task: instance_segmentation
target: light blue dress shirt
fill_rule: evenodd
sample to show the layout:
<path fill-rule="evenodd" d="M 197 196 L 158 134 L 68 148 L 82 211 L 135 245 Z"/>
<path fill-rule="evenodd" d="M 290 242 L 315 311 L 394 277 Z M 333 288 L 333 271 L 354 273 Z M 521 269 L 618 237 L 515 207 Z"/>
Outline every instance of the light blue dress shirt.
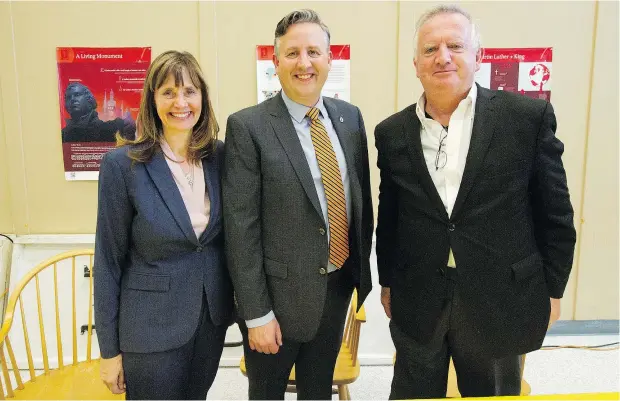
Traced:
<path fill-rule="evenodd" d="M 290 99 L 282 89 L 282 97 L 287 108 L 310 170 L 327 229 L 328 242 L 330 237 L 327 207 L 327 201 L 319 167 L 311 137 L 310 127 L 312 122 L 306 115 L 310 107 L 297 103 Z M 321 97 L 315 106 L 320 111 L 319 118 L 326 130 L 333 147 L 339 166 L 343 183 L 346 203 L 347 219 L 349 226 L 351 221 L 351 210 L 350 179 L 343 150 L 336 132 Z M 262 317 L 245 321 L 248 328 L 258 327 L 268 323 L 275 317 L 272 310 L 268 314 Z M 337 269 L 334 265 L 328 262 L 327 271 L 332 272 Z"/>

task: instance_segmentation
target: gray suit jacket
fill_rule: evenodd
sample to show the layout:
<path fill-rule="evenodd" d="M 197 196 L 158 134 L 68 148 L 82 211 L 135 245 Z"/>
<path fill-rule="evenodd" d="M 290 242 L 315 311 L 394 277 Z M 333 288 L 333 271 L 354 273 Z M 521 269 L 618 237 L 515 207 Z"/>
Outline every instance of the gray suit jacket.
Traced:
<path fill-rule="evenodd" d="M 325 224 L 311 173 L 289 114 L 280 94 L 260 104 L 240 111 L 228 117 L 222 178 L 224 222 L 228 266 L 235 289 L 239 316 L 246 320 L 262 317 L 273 310 L 285 337 L 298 341 L 306 341 L 314 337 L 322 314 L 326 295 L 328 255 L 329 251 Z M 358 108 L 340 100 L 324 98 L 324 103 L 340 141 L 350 174 L 352 221 L 350 225 L 350 256 L 345 267 L 351 268 L 361 304 L 372 288 L 369 262 L 373 228 L 373 218 L 366 136 L 363 120 Z"/>
<path fill-rule="evenodd" d="M 161 152 L 157 152 L 149 163 L 132 163 L 127 154 L 128 147 L 121 147 L 106 153 L 101 165 L 99 180 L 99 199 L 95 245 L 94 282 L 95 319 L 101 354 L 106 359 L 122 352 L 159 352 L 179 347 L 188 342 L 197 329 L 204 291 L 206 295 L 211 319 L 216 325 L 229 324 L 234 320 L 234 307 L 232 285 L 226 268 L 223 247 L 219 174 L 224 144 L 219 143 L 216 153 L 202 160 L 206 187 L 210 196 L 211 208 L 209 223 L 200 238 L 196 237 L 180 193 Z"/>

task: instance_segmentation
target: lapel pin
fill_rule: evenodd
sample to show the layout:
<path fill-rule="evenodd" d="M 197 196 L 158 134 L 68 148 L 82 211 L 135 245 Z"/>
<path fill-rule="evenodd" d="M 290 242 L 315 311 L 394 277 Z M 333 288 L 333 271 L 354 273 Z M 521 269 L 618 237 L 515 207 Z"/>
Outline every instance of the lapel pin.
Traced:
<path fill-rule="evenodd" d="M 342 118 L 342 114 L 339 119 L 339 120 L 342 124 L 344 121 L 343 116 Z"/>

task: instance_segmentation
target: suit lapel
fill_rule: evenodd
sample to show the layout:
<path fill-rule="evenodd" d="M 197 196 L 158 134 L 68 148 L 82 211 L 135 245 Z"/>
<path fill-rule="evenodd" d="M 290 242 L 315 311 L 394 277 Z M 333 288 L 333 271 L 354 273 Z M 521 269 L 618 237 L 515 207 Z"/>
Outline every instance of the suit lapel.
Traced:
<path fill-rule="evenodd" d="M 201 235 L 199 241 L 202 243 L 210 242 L 205 239 L 210 238 L 210 234 L 217 225 L 220 215 L 218 212 L 220 209 L 220 184 L 217 178 L 214 163 L 215 154 L 210 157 L 202 159 L 202 165 L 204 174 L 205 184 L 210 203 L 210 214 L 207 226 Z"/>
<path fill-rule="evenodd" d="M 162 151 L 155 152 L 151 161 L 145 163 L 146 169 L 154 183 L 164 202 L 181 230 L 190 241 L 197 244 L 197 239 L 184 203 L 178 188 L 175 182 L 171 172 L 165 160 Z"/>
<path fill-rule="evenodd" d="M 307 195 L 318 214 L 323 217 L 318 197 L 310 169 L 308 165 L 302 148 L 289 114 L 280 93 L 276 97 L 270 100 L 267 106 L 271 117 L 270 122 L 277 138 L 280 142 Z"/>
<path fill-rule="evenodd" d="M 474 116 L 474 120 L 471 140 L 461 183 L 452 213 L 452 218 L 456 217 L 460 211 L 468 194 L 472 187 L 481 164 L 484 159 L 495 130 L 496 121 L 491 117 L 494 110 L 492 100 L 494 93 L 478 86 L 478 94 Z"/>
<path fill-rule="evenodd" d="M 407 144 L 408 144 L 410 156 L 421 185 L 434 206 L 438 209 L 442 217 L 448 220 L 447 212 L 428 170 L 424 156 L 421 141 L 421 124 L 416 114 L 415 109 L 415 104 L 406 109 L 406 114 L 403 129 Z"/>

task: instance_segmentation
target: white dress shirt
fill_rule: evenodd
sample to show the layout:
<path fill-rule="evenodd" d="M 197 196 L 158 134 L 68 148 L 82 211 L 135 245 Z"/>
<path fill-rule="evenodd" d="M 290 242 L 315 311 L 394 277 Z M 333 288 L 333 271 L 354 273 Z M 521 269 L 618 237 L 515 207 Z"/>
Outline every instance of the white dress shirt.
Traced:
<path fill-rule="evenodd" d="M 450 118 L 447 131 L 435 120 L 425 117 L 425 105 L 426 99 L 423 93 L 416 105 L 416 114 L 421 123 L 420 133 L 423 152 L 427 167 L 433 182 L 449 216 L 451 215 L 460 186 L 471 139 L 477 92 L 477 87 L 474 82 L 466 98 L 461 101 Z M 442 150 L 446 153 L 445 166 L 436 168 L 436 162 L 441 138 L 445 138 L 443 142 Z M 448 266 L 456 267 L 451 248 L 449 254 Z"/>

